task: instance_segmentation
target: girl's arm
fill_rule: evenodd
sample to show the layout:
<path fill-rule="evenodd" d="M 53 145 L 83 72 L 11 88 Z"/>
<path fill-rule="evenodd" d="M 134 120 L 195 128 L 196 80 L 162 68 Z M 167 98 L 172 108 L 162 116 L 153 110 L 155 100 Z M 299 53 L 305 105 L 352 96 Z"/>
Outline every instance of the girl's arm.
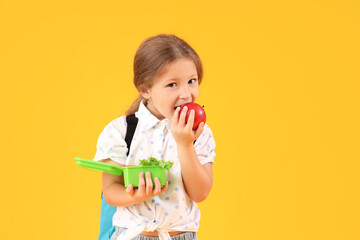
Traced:
<path fill-rule="evenodd" d="M 194 148 L 193 144 L 189 145 L 190 146 L 177 145 L 178 153 L 180 161 L 182 172 L 183 181 L 187 192 L 190 198 L 196 202 L 200 202 L 206 199 L 212 187 L 213 181 L 212 167 L 212 163 L 208 163 L 201 165 Z"/>
<path fill-rule="evenodd" d="M 212 167 L 212 163 L 201 164 L 197 156 L 193 143 L 200 135 L 204 128 L 205 123 L 201 123 L 196 130 L 192 130 L 195 114 L 194 110 L 191 110 L 188 121 L 185 125 L 185 118 L 187 110 L 187 107 L 184 108 L 179 117 L 180 108 L 178 107 L 175 112 L 173 117 L 171 120 L 171 130 L 177 145 L 177 149 L 181 166 L 184 185 L 189 197 L 196 202 L 200 202 L 206 199 L 212 187 L 213 180 Z"/>
<path fill-rule="evenodd" d="M 119 176 L 111 175 L 107 174 L 103 174 L 102 178 L 103 182 L 102 185 L 104 198 L 107 203 L 112 206 L 127 206 L 145 201 L 148 199 L 160 194 L 166 191 L 168 187 L 168 181 L 162 189 L 158 178 L 154 178 L 155 188 L 153 186 L 150 172 L 145 173 L 146 179 L 144 181 L 144 173 L 140 173 L 139 178 L 139 185 L 138 189 L 134 189 L 131 184 L 125 189 L 124 183 L 124 179 L 123 175 Z M 114 164 L 124 168 L 124 165 L 119 164 L 115 162 L 110 159 L 106 159 L 101 161 L 104 162 Z"/>

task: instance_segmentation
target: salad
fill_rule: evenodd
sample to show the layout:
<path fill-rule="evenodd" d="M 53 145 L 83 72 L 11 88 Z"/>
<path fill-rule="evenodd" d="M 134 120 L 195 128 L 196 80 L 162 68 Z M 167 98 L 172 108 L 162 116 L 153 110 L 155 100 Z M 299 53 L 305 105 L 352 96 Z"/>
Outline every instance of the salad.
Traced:
<path fill-rule="evenodd" d="M 171 161 L 159 160 L 153 157 L 151 157 L 148 159 L 139 160 L 140 167 L 141 166 L 153 166 L 157 165 L 164 169 L 168 170 L 168 172 L 173 165 L 175 163 Z"/>

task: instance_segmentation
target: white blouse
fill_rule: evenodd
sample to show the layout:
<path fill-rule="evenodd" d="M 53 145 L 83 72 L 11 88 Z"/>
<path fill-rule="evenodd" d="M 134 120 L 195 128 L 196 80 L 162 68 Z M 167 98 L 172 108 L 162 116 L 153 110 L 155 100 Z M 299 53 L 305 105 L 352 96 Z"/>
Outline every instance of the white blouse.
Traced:
<path fill-rule="evenodd" d="M 125 207 L 117 207 L 117 210 L 113 217 L 113 225 L 120 227 L 127 228 L 118 239 L 124 240 L 133 238 L 138 235 L 143 231 L 151 231 L 158 230 L 160 240 L 170 239 L 168 232 L 175 231 L 190 231 L 197 232 L 199 227 L 200 211 L 198 207 L 194 201 L 190 199 L 186 192 L 182 179 L 181 168 L 177 151 L 176 143 L 171 133 L 170 126 L 170 120 L 166 119 L 160 121 L 146 108 L 141 101 L 138 112 L 134 113 L 139 120 L 133 138 L 129 154 L 127 156 L 127 145 L 125 141 L 126 128 L 127 126 L 125 115 L 113 120 L 106 126 L 99 136 L 97 144 L 97 151 L 93 160 L 97 161 L 110 158 L 114 161 L 124 165 L 138 165 L 139 160 L 151 157 L 175 162 L 173 166 L 166 174 L 169 184 L 167 191 L 144 202 Z M 215 142 L 209 126 L 205 124 L 204 130 L 194 145 L 199 160 L 202 165 L 210 162 L 214 163 L 215 154 L 214 150 L 215 146 Z"/>

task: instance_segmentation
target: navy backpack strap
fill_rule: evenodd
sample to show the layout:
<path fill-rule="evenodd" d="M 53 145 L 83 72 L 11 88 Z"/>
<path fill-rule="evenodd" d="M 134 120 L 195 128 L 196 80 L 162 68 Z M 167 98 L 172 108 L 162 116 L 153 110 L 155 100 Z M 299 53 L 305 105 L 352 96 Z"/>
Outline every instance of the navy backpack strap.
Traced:
<path fill-rule="evenodd" d="M 117 209 L 116 207 L 108 205 L 103 197 L 103 193 L 102 196 L 101 204 L 100 225 L 100 230 L 98 240 L 110 240 L 113 233 L 115 232 L 115 228 L 112 224 L 112 219 Z M 133 114 L 126 116 L 127 128 L 127 129 L 125 137 L 125 140 L 127 144 L 128 151 L 127 155 L 129 152 L 131 143 L 138 121 L 138 120 L 135 116 L 135 114 Z"/>
<path fill-rule="evenodd" d="M 126 116 L 127 128 L 126 136 L 125 137 L 125 141 L 127 144 L 128 151 L 127 154 L 130 152 L 130 148 L 134 133 L 138 122 L 138 118 L 134 115 L 136 114 L 133 114 Z"/>

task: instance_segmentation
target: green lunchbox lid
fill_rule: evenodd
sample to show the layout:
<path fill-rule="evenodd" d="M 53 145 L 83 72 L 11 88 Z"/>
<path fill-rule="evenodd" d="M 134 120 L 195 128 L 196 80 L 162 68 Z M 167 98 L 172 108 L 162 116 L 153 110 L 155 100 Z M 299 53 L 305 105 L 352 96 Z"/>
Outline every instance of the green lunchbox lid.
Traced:
<path fill-rule="evenodd" d="M 108 174 L 120 176 L 123 173 L 122 168 L 119 167 L 115 165 L 107 163 L 84 159 L 75 157 L 76 163 L 78 165 L 88 169 L 101 171 Z"/>

